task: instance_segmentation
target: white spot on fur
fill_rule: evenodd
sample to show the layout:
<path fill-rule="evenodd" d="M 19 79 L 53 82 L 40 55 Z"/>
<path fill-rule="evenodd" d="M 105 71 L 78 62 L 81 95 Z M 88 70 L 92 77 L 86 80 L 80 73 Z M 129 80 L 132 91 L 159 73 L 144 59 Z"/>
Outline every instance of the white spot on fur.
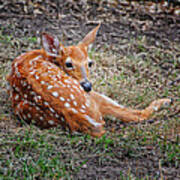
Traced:
<path fill-rule="evenodd" d="M 45 81 L 43 81 L 39 82 L 43 85 L 45 84 Z"/>
<path fill-rule="evenodd" d="M 35 79 L 38 80 L 39 78 L 39 76 L 37 75 L 35 75 Z"/>
<path fill-rule="evenodd" d="M 49 106 L 49 103 L 45 101 L 44 104 L 45 105 Z"/>
<path fill-rule="evenodd" d="M 24 100 L 23 105 L 28 104 L 30 103 L 26 100 Z"/>
<path fill-rule="evenodd" d="M 64 105 L 67 109 L 68 108 L 70 107 L 70 104 L 66 102 Z"/>
<path fill-rule="evenodd" d="M 24 120 L 28 118 L 23 114 L 24 115 L 22 115 Z"/>
<path fill-rule="evenodd" d="M 15 72 L 18 78 L 22 77 L 21 76 L 21 75 L 17 68 L 15 68 Z"/>
<path fill-rule="evenodd" d="M 21 110 L 20 106 L 21 106 L 20 102 L 17 107 L 18 111 L 20 109 Z"/>
<path fill-rule="evenodd" d="M 77 87 L 78 86 L 73 85 L 73 88 L 79 91 L 81 89 L 78 89 L 82 87 L 81 86 Z"/>
<path fill-rule="evenodd" d="M 11 85 L 10 87 L 9 83 L 7 83 L 7 90 L 10 91 L 11 89 Z"/>
<path fill-rule="evenodd" d="M 22 87 L 23 85 L 25 87 L 27 84 L 25 81 L 21 80 Z"/>
<path fill-rule="evenodd" d="M 75 98 L 73 94 L 70 94 L 70 97 L 73 101 Z"/>
<path fill-rule="evenodd" d="M 90 107 L 90 100 L 88 96 L 86 99 L 86 101 L 85 105 L 88 107 Z"/>
<path fill-rule="evenodd" d="M 61 81 L 57 82 L 61 85 L 63 84 Z"/>
<path fill-rule="evenodd" d="M 80 90 L 84 91 L 84 90 L 80 85 L 80 88 L 79 86 Z"/>
<path fill-rule="evenodd" d="M 70 81 L 66 79 L 67 80 L 64 80 L 65 83 L 70 84 L 71 82 Z"/>
<path fill-rule="evenodd" d="M 64 84 L 62 84 L 62 87 L 66 87 L 66 85 Z"/>
<path fill-rule="evenodd" d="M 54 122 L 53 120 L 49 120 L 48 122 L 51 126 L 52 124 L 53 126 Z"/>
<path fill-rule="evenodd" d="M 54 117 L 59 118 L 59 115 L 57 114 L 54 115 L 56 116 Z"/>
<path fill-rule="evenodd" d="M 27 82 L 24 81 L 24 82 L 23 86 L 26 87 L 27 86 Z"/>
<path fill-rule="evenodd" d="M 77 106 L 77 102 L 75 101 L 73 101 L 74 106 Z"/>
<path fill-rule="evenodd" d="M 61 101 L 65 101 L 65 98 L 61 97 L 60 98 Z"/>
<path fill-rule="evenodd" d="M 38 112 L 40 109 L 37 105 L 35 108 Z"/>
<path fill-rule="evenodd" d="M 82 109 L 86 109 L 86 108 L 83 104 L 81 107 Z"/>
<path fill-rule="evenodd" d="M 33 91 L 31 91 L 30 94 L 35 96 L 37 94 Z"/>
<path fill-rule="evenodd" d="M 79 112 L 74 108 L 70 109 L 74 112 L 73 113 L 77 114 Z"/>
<path fill-rule="evenodd" d="M 18 100 L 19 99 L 19 95 L 18 94 L 15 96 L 15 100 Z"/>
<path fill-rule="evenodd" d="M 17 87 L 15 87 L 15 90 L 18 92 L 21 90 Z"/>
<path fill-rule="evenodd" d="M 31 118 L 32 117 L 30 113 L 27 114 L 28 118 Z"/>
<path fill-rule="evenodd" d="M 36 71 L 35 70 L 31 72 L 28 74 L 34 75 Z"/>
<path fill-rule="evenodd" d="M 41 121 L 44 120 L 44 119 L 41 115 L 39 118 Z"/>
<path fill-rule="evenodd" d="M 18 62 L 14 63 L 15 68 L 17 68 L 18 64 Z M 18 60 L 18 57 L 17 58 Z"/>
<path fill-rule="evenodd" d="M 38 100 L 37 96 L 34 96 L 35 103 L 36 102 L 38 102 Z"/>
<path fill-rule="evenodd" d="M 41 96 L 37 96 L 37 99 L 41 100 Z"/>
<path fill-rule="evenodd" d="M 53 88 L 53 87 L 54 86 L 50 85 L 46 88 L 49 90 Z"/>
<path fill-rule="evenodd" d="M 76 80 L 72 81 L 77 85 L 79 85 L 78 81 Z"/>
<path fill-rule="evenodd" d="M 78 110 L 83 113 L 87 112 L 83 109 Z"/>
<path fill-rule="evenodd" d="M 58 92 L 54 91 L 56 92 L 52 92 L 52 94 L 54 97 L 58 97 L 59 96 Z"/>
<path fill-rule="evenodd" d="M 50 107 L 51 108 L 49 108 L 52 113 L 56 112 L 55 111 L 54 109 Z"/>
<path fill-rule="evenodd" d="M 90 104 L 87 102 L 85 103 L 87 107 L 90 107 Z"/>
<path fill-rule="evenodd" d="M 32 65 L 29 69 L 29 71 L 33 71 L 34 67 Z"/>

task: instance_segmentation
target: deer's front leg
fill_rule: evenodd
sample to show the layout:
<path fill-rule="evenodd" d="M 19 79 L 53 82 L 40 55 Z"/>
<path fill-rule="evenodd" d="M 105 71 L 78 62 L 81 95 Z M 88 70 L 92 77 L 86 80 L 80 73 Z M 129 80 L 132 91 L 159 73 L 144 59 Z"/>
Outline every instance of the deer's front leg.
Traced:
<path fill-rule="evenodd" d="M 153 101 L 148 107 L 142 110 L 139 110 L 127 108 L 121 105 L 120 105 L 108 97 L 106 96 L 93 91 L 92 93 L 91 91 L 91 95 L 94 100 L 99 108 L 99 109 L 103 116 L 106 115 L 112 115 L 118 118 L 124 122 L 137 122 L 142 121 L 149 118 L 149 117 L 152 113 L 161 109 L 161 107 L 165 106 L 166 107 L 170 105 L 172 101 L 171 99 L 161 99 Z"/>

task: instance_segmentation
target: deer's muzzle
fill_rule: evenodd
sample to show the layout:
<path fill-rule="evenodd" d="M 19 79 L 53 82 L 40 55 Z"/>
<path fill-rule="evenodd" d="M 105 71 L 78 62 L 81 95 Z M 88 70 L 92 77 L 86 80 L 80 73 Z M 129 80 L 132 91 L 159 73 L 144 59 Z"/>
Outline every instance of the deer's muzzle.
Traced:
<path fill-rule="evenodd" d="M 86 92 L 90 92 L 92 90 L 92 86 L 91 82 L 87 81 L 89 80 L 84 80 L 86 81 L 83 81 L 80 83 L 83 88 Z"/>

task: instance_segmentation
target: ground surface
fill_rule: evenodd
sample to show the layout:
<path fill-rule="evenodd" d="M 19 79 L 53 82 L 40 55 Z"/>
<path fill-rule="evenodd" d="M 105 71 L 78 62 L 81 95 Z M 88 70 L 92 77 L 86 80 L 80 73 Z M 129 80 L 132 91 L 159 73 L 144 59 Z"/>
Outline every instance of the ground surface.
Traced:
<path fill-rule="evenodd" d="M 170 14 L 159 10 L 152 14 L 145 8 L 146 4 L 133 7 L 128 5 L 124 6 L 118 1 L 83 1 L 51 1 L 27 1 L 9 0 L 0 2 L 0 179 L 60 179 L 114 179 L 180 179 L 180 150 L 179 146 L 180 124 L 179 116 L 180 110 L 180 17 L 174 14 Z M 148 121 L 141 124 L 124 124 L 112 117 L 106 117 L 106 125 L 107 133 L 101 138 L 97 139 L 78 133 L 71 134 L 60 127 L 43 131 L 36 127 L 20 123 L 12 112 L 6 89 L 6 76 L 9 71 L 12 60 L 18 55 L 29 50 L 41 47 L 37 38 L 42 30 L 58 35 L 65 45 L 79 42 L 85 34 L 96 25 L 100 20 L 102 24 L 93 48 L 89 54 L 96 62 L 91 77 L 94 84 L 94 89 L 107 95 L 116 100 L 120 103 L 133 108 L 144 108 L 154 99 L 165 97 L 174 98 L 174 104 L 169 108 L 154 114 Z"/>

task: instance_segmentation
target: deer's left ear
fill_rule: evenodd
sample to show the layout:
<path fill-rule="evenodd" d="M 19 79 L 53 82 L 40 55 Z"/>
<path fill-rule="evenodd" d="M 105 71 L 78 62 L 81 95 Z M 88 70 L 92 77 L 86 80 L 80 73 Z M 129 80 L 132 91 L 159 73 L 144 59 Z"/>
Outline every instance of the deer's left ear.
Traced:
<path fill-rule="evenodd" d="M 99 25 L 89 32 L 79 44 L 82 44 L 88 47 L 90 45 L 95 41 L 96 36 L 101 24 L 99 24 Z"/>
<path fill-rule="evenodd" d="M 59 54 L 60 44 L 58 38 L 54 36 L 48 34 L 44 32 L 45 33 L 42 33 L 41 41 L 43 49 L 50 55 L 54 56 L 58 56 Z"/>

